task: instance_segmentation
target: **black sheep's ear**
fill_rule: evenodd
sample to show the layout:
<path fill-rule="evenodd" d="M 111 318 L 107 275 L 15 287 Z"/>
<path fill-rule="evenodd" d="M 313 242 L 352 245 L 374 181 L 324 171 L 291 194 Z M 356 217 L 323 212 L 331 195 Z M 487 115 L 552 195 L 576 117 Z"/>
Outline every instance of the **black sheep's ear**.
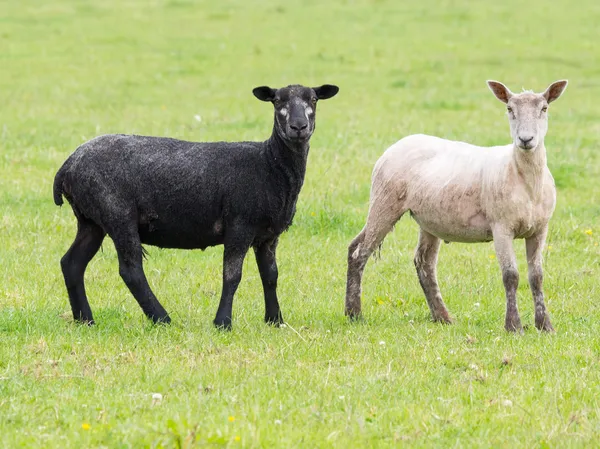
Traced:
<path fill-rule="evenodd" d="M 316 94 L 318 99 L 321 100 L 332 98 L 334 96 L 339 92 L 339 87 L 334 85 L 326 84 L 319 87 L 314 87 L 313 90 L 314 90 Z"/>
<path fill-rule="evenodd" d="M 267 86 L 261 86 L 253 89 L 253 93 L 255 97 L 262 101 L 269 102 L 273 101 L 274 100 L 277 89 L 274 89 Z"/>

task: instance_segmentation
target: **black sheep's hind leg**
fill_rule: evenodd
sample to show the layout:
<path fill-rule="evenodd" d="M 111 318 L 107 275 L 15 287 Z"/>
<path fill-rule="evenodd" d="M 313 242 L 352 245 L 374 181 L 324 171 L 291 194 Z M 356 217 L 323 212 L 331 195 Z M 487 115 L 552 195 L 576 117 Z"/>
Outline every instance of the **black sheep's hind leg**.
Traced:
<path fill-rule="evenodd" d="M 67 252 L 61 259 L 61 266 L 66 286 L 73 315 L 75 321 L 88 324 L 94 324 L 92 312 L 86 294 L 84 282 L 84 275 L 88 264 L 95 255 L 100 247 L 105 236 L 105 234 L 101 227 L 92 222 L 78 217 L 78 226 L 76 238 Z"/>
<path fill-rule="evenodd" d="M 152 291 L 149 285 L 143 269 L 143 259 L 141 242 L 137 230 L 124 233 L 119 233 L 111 234 L 117 251 L 119 262 L 119 272 L 123 280 L 147 317 L 151 319 L 154 323 L 170 323 L 171 319 Z"/>
<path fill-rule="evenodd" d="M 284 323 L 279 304 L 276 291 L 278 278 L 278 270 L 276 260 L 276 251 L 278 239 L 263 244 L 254 248 L 256 259 L 260 274 L 264 291 L 265 307 L 265 322 L 272 325 L 278 326 Z"/>

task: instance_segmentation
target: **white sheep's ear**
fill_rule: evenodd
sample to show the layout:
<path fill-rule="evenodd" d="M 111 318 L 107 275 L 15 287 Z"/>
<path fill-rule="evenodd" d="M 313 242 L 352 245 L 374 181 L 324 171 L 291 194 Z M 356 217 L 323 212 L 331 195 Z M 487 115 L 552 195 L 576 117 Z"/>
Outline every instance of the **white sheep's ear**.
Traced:
<path fill-rule="evenodd" d="M 262 101 L 269 102 L 274 100 L 277 90 L 278 89 L 274 89 L 267 86 L 261 86 L 253 89 L 253 93 L 255 97 Z"/>
<path fill-rule="evenodd" d="M 542 95 L 546 100 L 549 103 L 559 98 L 567 87 L 568 81 L 566 80 L 561 80 L 555 82 L 550 85 Z"/>
<path fill-rule="evenodd" d="M 514 94 L 503 84 L 500 82 L 492 80 L 487 80 L 487 84 L 490 89 L 498 99 L 504 103 L 507 103 Z"/>

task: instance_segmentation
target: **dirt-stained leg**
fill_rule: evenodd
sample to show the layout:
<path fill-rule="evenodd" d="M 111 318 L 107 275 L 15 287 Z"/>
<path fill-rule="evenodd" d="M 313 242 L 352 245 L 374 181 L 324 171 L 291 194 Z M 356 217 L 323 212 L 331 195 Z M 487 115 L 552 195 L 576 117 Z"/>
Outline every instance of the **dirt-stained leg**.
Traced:
<path fill-rule="evenodd" d="M 526 249 L 528 268 L 529 283 L 533 298 L 535 310 L 535 325 L 537 329 L 548 332 L 554 332 L 544 301 L 543 286 L 542 253 L 547 233 L 547 228 L 546 228 L 537 234 L 526 239 Z"/>
<path fill-rule="evenodd" d="M 353 239 L 348 248 L 348 256 L 347 260 L 348 264 L 345 306 L 345 314 L 351 318 L 358 318 L 361 313 L 361 290 L 362 276 L 367 262 L 370 256 L 382 242 L 387 234 L 391 231 L 394 225 L 401 217 L 405 210 L 400 210 L 397 204 L 388 196 L 378 200 L 371 204 L 365 228 Z"/>
<path fill-rule="evenodd" d="M 523 332 L 521 321 L 517 305 L 516 294 L 519 281 L 519 275 L 513 245 L 513 235 L 500 226 L 493 229 L 493 237 L 496 254 L 502 273 L 502 277 L 506 295 L 506 306 L 505 329 L 510 332 Z"/>
<path fill-rule="evenodd" d="M 427 300 L 428 305 L 430 309 L 433 321 L 450 324 L 452 321 L 443 300 L 438 286 L 436 270 L 437 261 L 441 240 L 429 233 L 421 229 L 419 235 L 419 241 L 415 253 L 414 262 L 419 280 Z"/>

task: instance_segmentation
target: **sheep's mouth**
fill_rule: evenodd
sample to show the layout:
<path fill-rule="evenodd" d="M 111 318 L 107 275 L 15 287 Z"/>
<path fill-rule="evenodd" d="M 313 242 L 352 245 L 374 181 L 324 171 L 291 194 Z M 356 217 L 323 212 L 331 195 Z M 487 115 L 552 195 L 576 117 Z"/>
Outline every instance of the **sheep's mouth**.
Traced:
<path fill-rule="evenodd" d="M 311 134 L 310 132 L 306 131 L 296 132 L 292 131 L 287 133 L 287 136 L 290 141 L 296 142 L 300 142 L 308 140 L 310 138 Z"/>

